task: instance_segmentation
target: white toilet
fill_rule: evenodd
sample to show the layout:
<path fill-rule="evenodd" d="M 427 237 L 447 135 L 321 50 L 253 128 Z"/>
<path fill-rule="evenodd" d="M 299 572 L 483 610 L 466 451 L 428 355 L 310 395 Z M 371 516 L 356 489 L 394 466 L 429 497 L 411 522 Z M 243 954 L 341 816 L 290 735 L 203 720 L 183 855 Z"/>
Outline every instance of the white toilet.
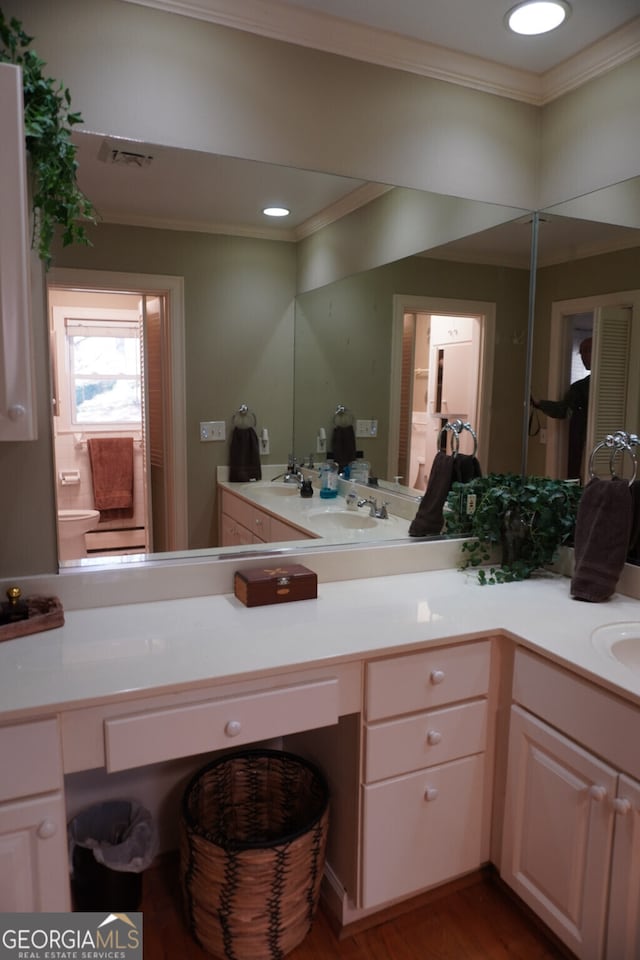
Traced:
<path fill-rule="evenodd" d="M 65 561 L 83 558 L 87 556 L 85 540 L 85 533 L 92 529 L 99 521 L 100 511 L 93 509 L 62 509 L 57 512 L 58 526 L 59 554 L 60 561 Z"/>

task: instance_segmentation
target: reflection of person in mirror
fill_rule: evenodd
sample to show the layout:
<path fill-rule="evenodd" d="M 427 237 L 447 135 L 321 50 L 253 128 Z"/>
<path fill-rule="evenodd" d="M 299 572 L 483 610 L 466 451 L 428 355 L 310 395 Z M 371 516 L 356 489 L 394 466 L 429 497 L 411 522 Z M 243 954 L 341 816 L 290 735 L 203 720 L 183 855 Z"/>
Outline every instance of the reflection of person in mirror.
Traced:
<path fill-rule="evenodd" d="M 553 419 L 569 419 L 568 479 L 580 477 L 586 436 L 590 379 L 590 373 L 585 377 L 572 383 L 562 400 L 556 401 L 531 399 L 531 405 Z M 579 344 L 579 351 L 585 370 L 591 371 L 591 360 L 592 338 L 588 337 Z"/>

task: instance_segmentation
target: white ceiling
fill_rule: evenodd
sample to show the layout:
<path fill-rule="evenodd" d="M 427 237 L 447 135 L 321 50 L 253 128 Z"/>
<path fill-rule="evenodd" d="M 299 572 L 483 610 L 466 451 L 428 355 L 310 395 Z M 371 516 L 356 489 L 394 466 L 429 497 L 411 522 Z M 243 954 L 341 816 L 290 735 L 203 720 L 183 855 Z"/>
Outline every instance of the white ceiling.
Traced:
<path fill-rule="evenodd" d="M 382 62 L 385 48 L 398 54 L 398 40 L 422 44 L 424 74 L 429 72 L 427 60 L 450 56 L 453 48 L 477 67 L 477 57 L 538 75 L 585 56 L 593 69 L 595 50 L 606 50 L 609 66 L 640 50 L 640 0 L 572 0 L 573 15 L 555 34 L 536 38 L 518 38 L 509 34 L 501 22 L 513 0 L 187 0 L 156 0 L 127 0 L 325 49 L 346 46 L 357 41 L 358 58 L 363 60 L 362 41 L 369 37 L 372 61 Z M 79 183 L 105 221 L 296 240 L 373 198 L 387 187 L 333 176 L 211 155 L 78 133 Z M 487 259 L 496 262 L 509 253 L 509 262 L 528 263 L 527 231 L 508 227 L 485 232 L 483 244 L 467 242 L 441 249 L 440 254 L 464 259 Z M 548 261 L 558 260 L 564 252 L 599 246 L 595 236 L 586 235 L 584 224 L 578 221 L 580 237 L 572 241 L 567 229 L 548 230 Z M 280 222 L 267 219 L 260 212 L 267 203 L 289 206 L 292 216 Z M 114 149 L 153 158 L 150 163 L 109 162 Z M 551 235 L 558 235 L 558 250 L 551 249 Z M 611 245 L 615 228 L 611 228 L 607 241 Z"/>
<path fill-rule="evenodd" d="M 281 0 L 282 5 L 331 16 L 340 21 L 348 21 L 471 55 L 501 64 L 541 74 L 623 27 L 640 14 L 639 0 L 572 0 L 572 14 L 558 30 L 543 37 L 518 37 L 503 27 L 503 17 L 515 4 L 515 0 L 392 0 Z"/>

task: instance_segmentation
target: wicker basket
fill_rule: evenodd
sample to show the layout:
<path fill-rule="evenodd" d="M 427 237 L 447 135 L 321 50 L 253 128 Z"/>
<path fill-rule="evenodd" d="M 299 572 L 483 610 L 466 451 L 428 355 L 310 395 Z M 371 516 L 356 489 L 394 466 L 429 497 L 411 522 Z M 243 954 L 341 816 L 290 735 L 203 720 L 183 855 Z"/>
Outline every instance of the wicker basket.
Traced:
<path fill-rule="evenodd" d="M 296 947 L 310 930 L 319 898 L 328 826 L 329 803 L 327 782 L 317 769 L 302 758 L 281 751 L 251 750 L 228 755 L 205 766 L 190 781 L 183 797 L 181 831 L 181 881 L 188 921 L 194 938 L 213 956 L 233 960 L 278 960 Z"/>

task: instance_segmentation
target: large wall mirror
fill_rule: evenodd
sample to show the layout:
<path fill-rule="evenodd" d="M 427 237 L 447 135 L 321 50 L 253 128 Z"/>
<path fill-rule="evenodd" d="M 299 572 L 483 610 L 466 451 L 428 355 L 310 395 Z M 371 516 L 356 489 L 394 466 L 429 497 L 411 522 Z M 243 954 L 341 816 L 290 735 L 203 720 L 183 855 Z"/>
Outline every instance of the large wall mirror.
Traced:
<path fill-rule="evenodd" d="M 81 164 L 86 187 L 103 217 L 89 249 L 62 250 L 55 263 L 64 270 L 184 277 L 185 485 L 188 548 L 218 552 L 215 481 L 217 468 L 228 461 L 228 443 L 201 443 L 197 425 L 203 421 L 225 421 L 228 429 L 239 403 L 248 403 L 272 440 L 266 463 L 285 463 L 289 453 L 316 456 L 319 435 L 330 437 L 337 405 L 344 405 L 365 427 L 357 443 L 375 476 L 414 497 L 422 489 L 429 464 L 411 456 L 405 441 L 429 427 L 437 438 L 448 415 L 469 413 L 477 430 L 482 470 L 518 471 L 522 465 L 531 251 L 530 212 L 311 173 L 146 145 L 108 142 L 83 134 Z M 549 212 L 540 228 L 533 382 L 538 393 L 546 391 L 551 302 L 634 288 L 632 265 L 637 259 L 636 226 L 611 214 L 616 196 L 600 195 L 571 201 Z M 441 358 L 456 357 L 457 341 L 470 342 L 477 380 L 470 410 L 442 406 L 433 359 L 422 347 L 437 340 Z M 257 187 L 269 185 L 272 203 L 292 195 L 300 213 L 295 226 L 268 227 L 256 221 Z M 411 393 L 423 407 L 404 413 L 403 357 L 413 358 Z M 546 473 L 545 449 L 530 441 L 528 471 Z M 84 457 L 82 429 L 65 434 L 69 455 Z M 56 477 L 78 464 L 56 461 Z M 443 318 L 445 333 L 436 333 L 436 318 Z M 604 213 L 596 223 L 594 203 Z"/>

